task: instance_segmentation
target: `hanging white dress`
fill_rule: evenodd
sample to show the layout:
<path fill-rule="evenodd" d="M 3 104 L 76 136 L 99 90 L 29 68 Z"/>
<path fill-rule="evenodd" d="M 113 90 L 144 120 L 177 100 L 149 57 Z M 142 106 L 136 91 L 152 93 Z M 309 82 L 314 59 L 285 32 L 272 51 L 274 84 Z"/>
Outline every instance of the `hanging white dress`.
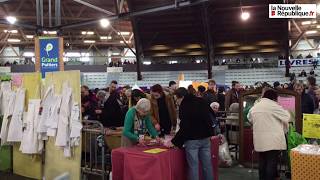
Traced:
<path fill-rule="evenodd" d="M 20 151 L 23 153 L 28 154 L 37 154 L 41 151 L 39 151 L 39 147 L 42 142 L 41 139 L 39 142 L 37 135 L 37 125 L 39 121 L 39 117 L 40 99 L 30 99 L 28 105 L 28 111 L 26 114 L 25 120 L 26 124 L 24 128 L 23 135 L 20 147 Z"/>
<path fill-rule="evenodd" d="M 22 138 L 23 128 L 23 116 L 25 100 L 25 89 L 23 88 L 19 88 L 16 93 L 16 95 L 14 109 L 12 116 L 11 121 L 9 125 L 8 136 L 7 141 L 10 142 L 21 142 Z"/>
<path fill-rule="evenodd" d="M 9 91 L 5 92 L 5 97 L 8 98 L 7 105 L 4 110 L 5 110 L 4 113 L 3 120 L 1 128 L 0 136 L 1 140 L 1 145 L 3 145 L 7 144 L 7 140 L 9 127 L 14 109 L 16 93 L 13 91 Z"/>
<path fill-rule="evenodd" d="M 81 133 L 82 125 L 80 118 L 80 108 L 78 103 L 74 103 L 73 106 L 71 116 L 71 130 L 70 135 L 71 147 L 78 146 L 79 146 L 80 142 Z"/>
<path fill-rule="evenodd" d="M 9 102 L 9 98 L 10 98 L 7 94 L 11 92 L 11 82 L 9 81 L 4 81 L 6 82 L 1 82 L 0 91 L 1 100 L 0 101 L 0 114 L 3 115 L 4 115 L 5 110 Z"/>
<path fill-rule="evenodd" d="M 68 145 L 70 132 L 70 118 L 72 107 L 72 90 L 67 83 L 64 83 L 62 87 L 63 87 L 62 94 L 62 100 L 60 110 L 58 123 L 57 134 L 55 144 L 55 146 L 64 147 Z"/>
<path fill-rule="evenodd" d="M 58 127 L 58 122 L 59 118 L 60 108 L 62 100 L 61 96 L 54 96 L 52 99 L 52 106 L 48 119 L 46 126 L 48 127 L 47 132 L 47 136 L 51 137 L 55 137 L 56 136 L 56 132 Z"/>
<path fill-rule="evenodd" d="M 47 122 L 53 105 L 52 104 L 52 100 L 54 93 L 54 87 L 53 85 L 49 87 L 48 87 L 43 98 L 42 97 L 41 106 L 41 113 L 39 123 L 37 129 L 38 135 L 39 133 L 38 138 L 40 140 L 46 140 L 48 139 L 47 134 L 48 127 L 47 126 Z"/>

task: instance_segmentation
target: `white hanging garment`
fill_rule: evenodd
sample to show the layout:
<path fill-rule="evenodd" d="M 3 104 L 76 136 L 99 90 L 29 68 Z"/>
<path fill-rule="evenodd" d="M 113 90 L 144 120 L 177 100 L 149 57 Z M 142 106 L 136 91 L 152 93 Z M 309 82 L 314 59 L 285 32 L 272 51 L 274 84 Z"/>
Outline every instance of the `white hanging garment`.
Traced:
<path fill-rule="evenodd" d="M 0 91 L 1 89 L 0 93 L 1 97 L 0 106 L 0 114 L 3 115 L 4 115 L 6 107 L 7 107 L 9 102 L 10 96 L 9 98 L 8 93 L 11 93 L 11 82 L 9 81 L 4 81 L 6 82 L 1 82 Z"/>
<path fill-rule="evenodd" d="M 70 134 L 70 118 L 72 106 L 72 88 L 69 87 L 68 83 L 64 83 L 62 87 L 63 87 L 62 94 L 62 100 L 60 110 L 58 123 L 57 134 L 55 144 L 56 146 L 63 147 L 67 146 L 70 138 L 69 136 Z"/>
<path fill-rule="evenodd" d="M 1 145 L 3 145 L 7 144 L 7 139 L 8 135 L 9 125 L 11 121 L 12 116 L 14 108 L 15 102 L 16 93 L 13 91 L 8 91 L 4 93 L 6 98 L 10 99 L 9 100 L 5 102 L 8 102 L 4 113 L 3 120 L 1 128 L 0 136 L 1 140 Z"/>
<path fill-rule="evenodd" d="M 39 142 L 37 135 L 37 124 L 39 120 L 39 117 L 40 99 L 30 99 L 28 105 L 28 113 L 27 111 L 26 116 L 25 121 L 26 119 L 26 125 L 23 132 L 23 136 L 20 147 L 20 151 L 23 153 L 28 154 L 35 154 L 39 153 Z"/>
<path fill-rule="evenodd" d="M 70 141 L 70 146 L 71 148 L 80 145 L 80 141 L 82 125 L 80 118 L 80 108 L 78 104 L 79 103 L 74 103 L 73 106 L 71 116 L 71 124 Z"/>
<path fill-rule="evenodd" d="M 60 108 L 62 100 L 61 96 L 55 96 L 51 99 L 53 99 L 52 104 L 53 105 L 47 122 L 49 124 L 46 124 L 48 128 L 47 131 L 47 136 L 51 137 L 55 137 L 56 136 L 56 132 L 58 127 L 58 122 L 59 118 Z"/>
<path fill-rule="evenodd" d="M 23 116 L 25 100 L 25 89 L 23 88 L 19 88 L 16 93 L 16 95 L 14 109 L 12 116 L 11 121 L 9 125 L 8 136 L 7 141 L 10 142 L 21 142 L 22 138 L 23 128 Z"/>
<path fill-rule="evenodd" d="M 52 105 L 52 100 L 54 93 L 54 86 L 52 85 L 53 86 L 49 86 L 45 93 L 44 97 L 42 98 L 40 110 L 41 115 L 39 117 L 39 123 L 37 129 L 37 131 L 39 135 L 38 139 L 43 140 L 47 140 L 47 129 L 48 129 L 47 125 L 46 125 L 51 111 Z"/>

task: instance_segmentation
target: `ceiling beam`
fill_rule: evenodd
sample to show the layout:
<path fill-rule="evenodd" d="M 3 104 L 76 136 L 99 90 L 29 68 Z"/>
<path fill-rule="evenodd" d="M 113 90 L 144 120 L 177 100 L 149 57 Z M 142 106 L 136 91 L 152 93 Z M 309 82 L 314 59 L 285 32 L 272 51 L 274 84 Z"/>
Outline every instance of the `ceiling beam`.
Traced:
<path fill-rule="evenodd" d="M 302 31 L 298 24 L 296 23 L 294 19 L 291 19 L 291 21 L 297 29 L 301 34 L 301 35 L 308 44 L 310 47 L 314 49 L 315 48 L 314 43 L 313 45 L 305 35 L 305 33 L 309 28 L 311 26 L 308 27 L 306 31 Z M 294 44 L 296 46 L 292 46 L 292 49 L 296 49 L 295 48 L 301 39 L 301 38 L 299 35 L 300 39 L 298 38 L 297 42 Z"/>
<path fill-rule="evenodd" d="M 72 0 L 74 1 L 81 4 L 96 10 L 104 13 L 108 15 L 115 15 L 114 13 L 104 9 L 91 4 L 82 0 Z"/>

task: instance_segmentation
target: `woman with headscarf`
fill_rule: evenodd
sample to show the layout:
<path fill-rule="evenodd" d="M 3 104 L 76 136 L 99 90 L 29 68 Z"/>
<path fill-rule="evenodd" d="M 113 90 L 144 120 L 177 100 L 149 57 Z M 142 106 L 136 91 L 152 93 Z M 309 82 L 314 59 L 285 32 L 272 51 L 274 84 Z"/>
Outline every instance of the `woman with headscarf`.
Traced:
<path fill-rule="evenodd" d="M 134 107 L 130 108 L 126 115 L 125 120 L 122 139 L 121 146 L 124 147 L 129 147 L 138 144 L 146 145 L 145 136 L 147 132 L 150 134 L 151 138 L 156 138 L 159 142 L 158 134 L 154 127 L 153 126 L 151 121 L 150 114 L 151 105 L 149 100 L 145 98 L 141 98 Z"/>

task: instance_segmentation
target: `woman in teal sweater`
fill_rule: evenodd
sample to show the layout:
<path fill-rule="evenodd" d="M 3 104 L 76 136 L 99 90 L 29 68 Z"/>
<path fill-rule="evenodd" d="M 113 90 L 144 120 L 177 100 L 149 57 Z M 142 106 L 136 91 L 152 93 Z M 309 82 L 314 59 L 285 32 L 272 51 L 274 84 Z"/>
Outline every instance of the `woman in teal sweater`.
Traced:
<path fill-rule="evenodd" d="M 122 147 L 128 147 L 133 146 L 139 143 L 140 144 L 144 145 L 145 141 L 144 136 L 147 132 L 148 131 L 152 138 L 157 138 L 155 139 L 159 140 L 157 131 L 156 130 L 152 124 L 150 116 L 150 113 L 151 105 L 149 100 L 145 98 L 141 98 L 134 107 L 130 108 L 126 115 L 125 119 L 123 132 L 122 141 L 121 143 Z"/>

